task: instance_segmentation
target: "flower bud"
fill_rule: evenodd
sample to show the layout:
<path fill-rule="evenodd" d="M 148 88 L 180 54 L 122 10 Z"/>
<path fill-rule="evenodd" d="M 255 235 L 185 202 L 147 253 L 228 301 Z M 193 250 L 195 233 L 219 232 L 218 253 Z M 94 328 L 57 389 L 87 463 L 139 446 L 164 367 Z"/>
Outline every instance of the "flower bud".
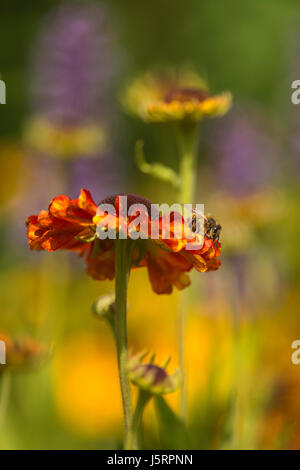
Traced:
<path fill-rule="evenodd" d="M 128 376 L 132 383 L 142 389 L 154 395 L 160 395 L 175 392 L 179 388 L 181 381 L 181 377 L 179 371 L 177 371 L 171 375 L 167 373 L 164 367 L 157 366 L 151 362 L 143 364 L 141 361 L 145 356 L 145 354 L 141 354 L 130 359 L 128 363 Z"/>
<path fill-rule="evenodd" d="M 93 303 L 92 307 L 92 311 L 96 317 L 97 316 L 100 319 L 105 319 L 109 321 L 113 320 L 113 318 L 115 314 L 115 295 L 112 293 L 108 294 L 107 294 L 100 297 Z"/>

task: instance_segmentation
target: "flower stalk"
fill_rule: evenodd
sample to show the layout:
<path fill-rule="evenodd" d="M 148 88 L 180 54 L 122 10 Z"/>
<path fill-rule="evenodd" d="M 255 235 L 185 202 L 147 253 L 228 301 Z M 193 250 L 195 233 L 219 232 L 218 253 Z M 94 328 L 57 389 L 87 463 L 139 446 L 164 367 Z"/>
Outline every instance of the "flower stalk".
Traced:
<path fill-rule="evenodd" d="M 194 202 L 194 198 L 196 183 L 197 140 L 197 132 L 198 128 L 196 123 L 191 123 L 186 126 L 182 123 L 177 129 L 179 152 L 180 150 L 180 168 L 179 173 L 180 183 L 180 187 L 178 191 L 178 202 L 182 204 L 190 204 Z M 182 379 L 182 382 L 180 398 L 180 416 L 183 421 L 186 421 L 187 407 L 187 393 L 185 371 L 185 340 L 186 318 L 186 311 L 184 299 L 185 295 L 183 293 L 182 295 L 179 313 L 179 326 L 178 349 L 180 370 Z"/>
<path fill-rule="evenodd" d="M 197 141 L 197 132 L 198 128 L 195 122 L 188 125 L 180 125 L 178 128 L 178 143 L 180 154 L 180 187 L 178 193 L 178 199 L 181 204 L 190 204 L 194 202 L 194 198 L 196 178 Z"/>
<path fill-rule="evenodd" d="M 132 240 L 126 240 L 116 239 L 115 266 L 116 270 L 115 289 L 116 304 L 115 327 L 115 332 L 117 348 L 119 375 L 124 416 L 125 432 L 124 449 L 131 450 L 133 441 L 132 434 L 132 421 L 133 417 L 131 395 L 127 369 L 128 354 L 127 339 L 127 293 L 132 257 L 132 252 L 133 246 Z"/>

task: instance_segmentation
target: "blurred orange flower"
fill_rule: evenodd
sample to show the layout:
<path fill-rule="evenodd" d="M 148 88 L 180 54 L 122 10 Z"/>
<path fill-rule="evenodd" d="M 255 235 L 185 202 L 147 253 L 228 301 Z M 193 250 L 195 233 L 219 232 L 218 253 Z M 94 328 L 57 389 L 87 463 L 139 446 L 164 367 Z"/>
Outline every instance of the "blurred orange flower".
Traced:
<path fill-rule="evenodd" d="M 41 360 L 41 359 L 46 357 L 46 351 L 40 344 L 36 342 L 32 339 L 28 337 L 24 337 L 19 340 L 12 339 L 12 337 L 5 333 L 0 332 L 0 339 L 5 345 L 5 355 L 6 363 L 0 368 L 0 372 L 6 369 L 11 370 L 15 370 L 38 364 Z"/>
<path fill-rule="evenodd" d="M 39 215 L 32 215 L 27 220 L 29 245 L 32 250 L 39 250 L 54 251 L 60 249 L 65 249 L 77 252 L 81 255 L 86 255 L 87 273 L 96 280 L 113 279 L 115 274 L 115 245 L 114 240 L 110 239 L 101 240 L 97 237 L 96 230 L 105 217 L 97 213 L 97 207 L 89 191 L 82 189 L 79 198 L 72 200 L 68 197 L 63 195 L 57 197 L 50 203 L 48 211 L 41 211 Z M 154 291 L 159 294 L 171 293 L 174 286 L 180 290 L 190 285 L 190 279 L 187 273 L 193 268 L 200 272 L 204 272 L 218 269 L 220 265 L 219 257 L 221 245 L 218 241 L 205 235 L 202 247 L 194 250 L 187 249 L 187 244 L 192 240 L 184 236 L 178 239 L 176 231 L 178 224 L 182 224 L 182 234 L 186 228 L 185 219 L 176 217 L 174 212 L 170 213 L 170 234 L 166 235 L 163 228 L 164 215 L 158 218 L 159 239 L 140 239 L 135 241 L 132 268 L 147 267 L 151 284 Z M 119 208 L 120 195 L 114 195 L 103 200 L 101 204 L 113 204 L 116 210 L 116 214 L 113 218 L 106 217 L 109 226 L 118 227 L 120 222 L 128 233 L 130 224 L 136 216 L 127 216 L 125 222 Z M 149 214 L 151 202 L 139 196 L 132 194 L 126 194 L 129 208 L 133 204 L 143 204 Z M 150 234 L 152 221 L 149 216 L 148 221 L 150 229 Z"/>

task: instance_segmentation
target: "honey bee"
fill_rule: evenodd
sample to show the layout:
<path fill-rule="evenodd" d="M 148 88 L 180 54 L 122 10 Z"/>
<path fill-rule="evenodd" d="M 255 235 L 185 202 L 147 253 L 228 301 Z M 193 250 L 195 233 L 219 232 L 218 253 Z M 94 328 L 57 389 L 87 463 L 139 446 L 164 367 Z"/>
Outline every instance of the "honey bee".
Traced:
<path fill-rule="evenodd" d="M 221 230 L 222 230 L 222 226 L 216 222 L 216 221 L 213 217 L 209 216 L 205 218 L 204 227 L 205 231 L 205 235 L 206 237 L 212 239 L 215 243 L 215 241 L 219 242 Z"/>
<path fill-rule="evenodd" d="M 200 231 L 199 222 L 200 224 L 199 217 L 202 217 L 204 220 L 204 236 L 209 239 L 212 239 L 214 243 L 215 241 L 219 242 L 221 230 L 222 230 L 222 226 L 219 224 L 217 224 L 216 220 L 211 216 L 210 215 L 206 216 L 202 214 L 201 215 L 197 213 L 193 210 L 192 216 L 189 224 L 189 228 L 194 232 L 196 232 L 196 233 Z"/>

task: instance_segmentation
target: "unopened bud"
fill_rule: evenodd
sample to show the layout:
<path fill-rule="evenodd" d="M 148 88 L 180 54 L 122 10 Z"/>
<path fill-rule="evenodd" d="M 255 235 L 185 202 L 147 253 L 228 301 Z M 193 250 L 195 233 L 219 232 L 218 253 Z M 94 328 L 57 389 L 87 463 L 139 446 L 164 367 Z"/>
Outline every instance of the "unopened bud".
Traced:
<path fill-rule="evenodd" d="M 181 377 L 179 371 L 177 371 L 171 375 L 166 372 L 165 368 L 156 365 L 151 362 L 144 364 L 141 361 L 142 356 L 140 355 L 130 359 L 128 363 L 128 376 L 132 383 L 142 389 L 152 394 L 159 395 L 175 392 L 179 388 L 181 381 Z"/>
<path fill-rule="evenodd" d="M 92 308 L 92 312 L 100 319 L 112 319 L 112 318 L 115 314 L 115 298 L 114 294 L 111 293 L 100 297 L 93 303 Z"/>

